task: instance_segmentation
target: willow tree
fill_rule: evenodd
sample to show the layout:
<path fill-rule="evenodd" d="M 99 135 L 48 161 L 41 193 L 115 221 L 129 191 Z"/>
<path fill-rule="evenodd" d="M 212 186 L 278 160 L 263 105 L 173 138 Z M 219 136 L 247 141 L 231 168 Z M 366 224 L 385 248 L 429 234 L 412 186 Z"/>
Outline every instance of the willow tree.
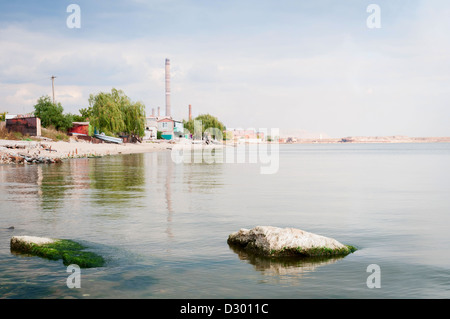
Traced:
<path fill-rule="evenodd" d="M 201 131 L 202 135 L 206 131 L 211 133 L 214 129 L 218 132 L 223 132 L 226 128 L 224 124 L 218 120 L 218 118 L 209 114 L 202 114 L 193 119 L 192 119 L 188 121 L 183 121 L 184 127 L 186 129 L 192 134 L 196 134 L 197 133 L 195 127 L 195 122 L 201 123 Z M 216 133 L 211 134 L 216 136 Z"/>
<path fill-rule="evenodd" d="M 145 133 L 145 106 L 139 102 L 133 103 L 128 96 L 125 95 L 123 91 L 113 88 L 110 93 L 101 92 L 96 95 L 91 94 L 89 99 L 90 123 L 93 126 L 98 130 L 108 135 L 128 134 L 134 137 L 142 137 Z"/>
<path fill-rule="evenodd" d="M 129 134 L 134 137 L 140 137 L 144 136 L 145 132 L 145 107 L 141 102 L 138 102 L 125 105 L 122 110 L 123 118 L 126 129 L 125 131 Z"/>

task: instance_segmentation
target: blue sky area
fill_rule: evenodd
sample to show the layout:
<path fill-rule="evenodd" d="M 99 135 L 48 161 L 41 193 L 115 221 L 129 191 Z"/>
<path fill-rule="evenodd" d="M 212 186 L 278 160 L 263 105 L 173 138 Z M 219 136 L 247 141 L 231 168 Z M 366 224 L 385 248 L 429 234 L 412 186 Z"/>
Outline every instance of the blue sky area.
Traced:
<path fill-rule="evenodd" d="M 203 0 L 111 1 L 22 1 L 1 1 L 0 9 L 0 110 L 15 114 L 32 111 L 37 99 L 43 95 L 51 95 L 51 76 L 56 75 L 55 86 L 56 98 L 67 112 L 76 113 L 79 108 L 88 106 L 89 95 L 115 88 L 123 90 L 132 100 L 144 102 L 148 113 L 159 106 L 164 111 L 164 60 L 171 59 L 172 115 L 178 119 L 188 118 L 188 104 L 192 105 L 194 116 L 205 113 L 216 115 L 230 128 L 276 128 L 308 136 L 328 136 L 332 137 L 382 135 L 450 136 L 450 89 L 450 3 L 446 1 L 338 1 L 334 0 L 304 1 Z M 80 6 L 81 28 L 67 28 L 66 21 L 70 14 L 65 10 L 72 3 Z M 381 28 L 369 29 L 365 20 L 372 14 L 366 10 L 371 3 L 380 7 Z"/>

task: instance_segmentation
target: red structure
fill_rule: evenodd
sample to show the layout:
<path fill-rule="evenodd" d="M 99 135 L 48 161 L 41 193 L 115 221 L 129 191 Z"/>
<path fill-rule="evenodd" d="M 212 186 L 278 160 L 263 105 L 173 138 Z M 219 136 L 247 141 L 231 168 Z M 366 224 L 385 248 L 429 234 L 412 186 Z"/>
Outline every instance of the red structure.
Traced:
<path fill-rule="evenodd" d="M 89 135 L 89 122 L 72 122 L 73 126 L 68 131 L 69 134 L 74 135 L 79 135 L 77 134 L 85 135 Z"/>
<path fill-rule="evenodd" d="M 17 117 L 15 118 L 6 120 L 6 127 L 8 131 L 20 132 L 24 135 L 37 136 L 41 136 L 41 122 L 39 118 L 35 117 Z"/>

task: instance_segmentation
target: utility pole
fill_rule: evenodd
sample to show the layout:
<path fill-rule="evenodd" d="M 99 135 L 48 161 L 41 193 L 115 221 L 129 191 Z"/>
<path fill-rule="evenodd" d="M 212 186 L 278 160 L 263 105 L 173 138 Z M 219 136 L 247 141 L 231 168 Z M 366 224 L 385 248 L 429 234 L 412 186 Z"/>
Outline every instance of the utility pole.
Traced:
<path fill-rule="evenodd" d="M 55 104 L 55 100 L 54 85 L 54 79 L 57 77 L 53 76 L 51 77 L 52 81 L 52 86 L 53 100 L 53 104 Z"/>

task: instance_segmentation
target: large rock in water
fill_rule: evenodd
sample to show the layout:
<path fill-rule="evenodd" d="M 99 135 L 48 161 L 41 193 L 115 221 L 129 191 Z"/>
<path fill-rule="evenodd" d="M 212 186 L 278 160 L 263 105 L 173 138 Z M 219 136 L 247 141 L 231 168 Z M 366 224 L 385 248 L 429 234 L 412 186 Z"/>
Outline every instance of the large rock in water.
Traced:
<path fill-rule="evenodd" d="M 301 256 L 305 257 L 346 255 L 357 250 L 352 246 L 345 245 L 334 239 L 307 232 L 299 229 L 291 228 L 281 228 L 269 226 L 258 226 L 252 229 L 242 229 L 235 233 L 230 234 L 227 242 L 229 245 L 238 246 L 247 251 L 266 256 Z"/>

